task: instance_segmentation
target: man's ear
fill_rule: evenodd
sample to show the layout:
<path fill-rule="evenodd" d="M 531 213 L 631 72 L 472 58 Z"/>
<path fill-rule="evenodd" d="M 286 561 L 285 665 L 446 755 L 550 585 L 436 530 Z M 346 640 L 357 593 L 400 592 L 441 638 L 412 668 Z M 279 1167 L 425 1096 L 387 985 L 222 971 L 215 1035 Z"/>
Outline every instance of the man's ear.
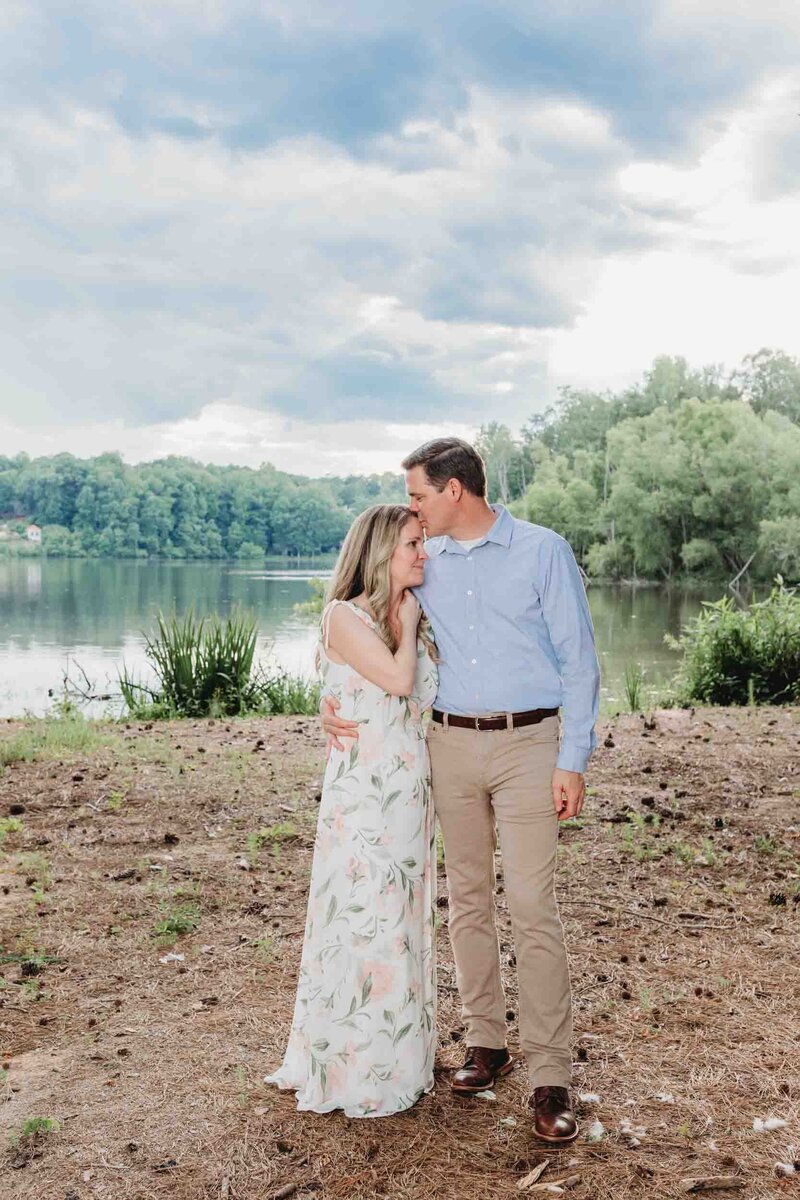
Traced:
<path fill-rule="evenodd" d="M 446 487 L 454 501 L 459 501 L 463 493 L 463 487 L 461 483 L 458 479 L 452 478 L 447 481 Z"/>

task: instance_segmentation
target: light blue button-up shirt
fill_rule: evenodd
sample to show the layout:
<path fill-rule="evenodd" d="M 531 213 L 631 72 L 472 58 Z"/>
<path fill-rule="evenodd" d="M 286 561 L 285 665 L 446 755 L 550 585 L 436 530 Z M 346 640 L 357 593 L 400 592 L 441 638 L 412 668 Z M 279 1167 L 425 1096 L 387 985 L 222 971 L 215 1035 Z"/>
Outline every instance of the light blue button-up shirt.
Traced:
<path fill-rule="evenodd" d="M 415 591 L 430 621 L 441 660 L 436 708 L 452 714 L 473 715 L 561 707 L 562 738 L 557 766 L 583 773 L 596 743 L 594 731 L 599 701 L 599 670 L 592 623 L 581 575 L 569 544 L 554 531 L 513 517 L 503 506 L 492 505 L 498 519 L 482 540 L 469 550 L 446 535 L 428 539 L 424 584 Z"/>

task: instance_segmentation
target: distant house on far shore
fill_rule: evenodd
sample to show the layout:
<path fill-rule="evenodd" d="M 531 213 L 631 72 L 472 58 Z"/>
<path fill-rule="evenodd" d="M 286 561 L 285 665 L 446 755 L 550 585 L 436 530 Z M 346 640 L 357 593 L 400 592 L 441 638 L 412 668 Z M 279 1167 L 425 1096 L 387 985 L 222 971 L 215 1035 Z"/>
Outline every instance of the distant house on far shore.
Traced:
<path fill-rule="evenodd" d="M 26 533 L 26 537 L 30 542 L 41 543 L 42 537 L 42 532 L 40 527 L 34 523 L 27 526 Z"/>

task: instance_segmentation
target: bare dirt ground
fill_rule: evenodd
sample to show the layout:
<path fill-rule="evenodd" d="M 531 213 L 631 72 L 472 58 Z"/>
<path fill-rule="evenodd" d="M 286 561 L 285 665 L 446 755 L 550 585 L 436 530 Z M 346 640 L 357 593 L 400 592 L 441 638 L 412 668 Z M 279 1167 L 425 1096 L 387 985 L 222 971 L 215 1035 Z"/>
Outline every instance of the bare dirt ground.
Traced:
<path fill-rule="evenodd" d="M 581 1102 L 582 1137 L 567 1151 L 548 1151 L 533 1139 L 527 1114 L 524 1069 L 498 1084 L 495 1099 L 455 1100 L 447 1076 L 464 1051 L 448 938 L 446 892 L 440 871 L 439 1053 L 436 1091 L 403 1116 L 372 1121 L 296 1113 L 293 1097 L 261 1082 L 281 1059 L 292 1008 L 323 757 L 317 724 L 305 718 L 98 727 L 93 746 L 71 753 L 51 749 L 0 770 L 0 819 L 13 817 L 0 852 L 0 1036 L 5 1066 L 0 1076 L 0 1193 L 8 1200 L 212 1200 L 259 1200 L 315 1193 L 324 1200 L 463 1198 L 558 1194 L 516 1187 L 537 1163 L 548 1161 L 539 1185 L 577 1177 L 567 1194 L 598 1199 L 684 1196 L 687 1179 L 724 1176 L 746 1200 L 799 1194 L 800 1174 L 778 1178 L 775 1164 L 800 1160 L 800 715 L 797 709 L 715 710 L 620 717 L 602 725 L 585 818 L 561 833 L 559 891 L 570 952 L 575 1004 L 575 1091 L 597 1095 Z M 500 875 L 497 896 L 512 1050 L 517 1034 L 514 961 Z M 59 1128 L 16 1139 L 31 1117 L 55 1118 Z M 0 725 L 0 749 L 29 727 Z M 774 1130 L 755 1130 L 752 1122 L 771 1118 L 786 1122 Z M 186 932 L 156 936 L 163 924 Z"/>

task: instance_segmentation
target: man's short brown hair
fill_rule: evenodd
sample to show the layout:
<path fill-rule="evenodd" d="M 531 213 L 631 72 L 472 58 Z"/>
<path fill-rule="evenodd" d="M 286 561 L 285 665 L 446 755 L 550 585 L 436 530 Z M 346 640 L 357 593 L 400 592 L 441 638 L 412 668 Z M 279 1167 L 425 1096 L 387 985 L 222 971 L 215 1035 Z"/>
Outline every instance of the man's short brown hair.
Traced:
<path fill-rule="evenodd" d="M 451 478 L 456 478 L 469 493 L 485 499 L 487 487 L 484 462 L 473 446 L 457 437 L 435 439 L 425 443 L 402 461 L 402 469 L 409 470 L 422 465 L 429 482 L 441 492 Z"/>

